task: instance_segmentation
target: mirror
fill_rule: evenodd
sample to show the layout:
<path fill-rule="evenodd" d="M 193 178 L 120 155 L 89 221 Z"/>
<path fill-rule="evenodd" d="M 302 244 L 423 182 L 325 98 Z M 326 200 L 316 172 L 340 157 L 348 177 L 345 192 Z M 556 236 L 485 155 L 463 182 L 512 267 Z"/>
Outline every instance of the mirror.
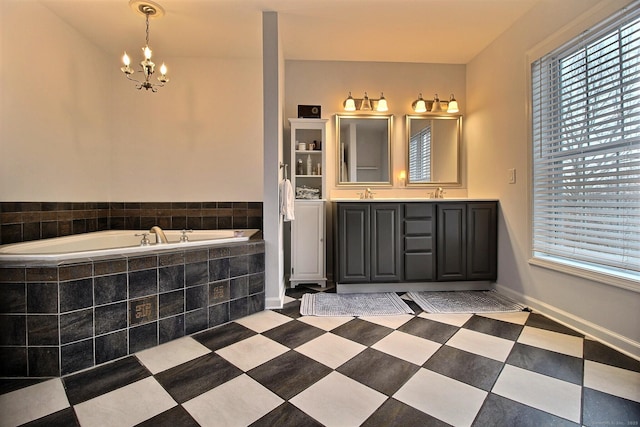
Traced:
<path fill-rule="evenodd" d="M 336 115 L 336 126 L 337 156 L 338 162 L 337 169 L 338 185 L 392 185 L 391 156 L 391 149 L 392 115 L 356 116 Z"/>
<path fill-rule="evenodd" d="M 458 115 L 434 116 L 408 116 L 406 125 L 407 133 L 407 185 L 423 185 L 460 184 L 460 144 L 462 124 L 462 117 Z"/>

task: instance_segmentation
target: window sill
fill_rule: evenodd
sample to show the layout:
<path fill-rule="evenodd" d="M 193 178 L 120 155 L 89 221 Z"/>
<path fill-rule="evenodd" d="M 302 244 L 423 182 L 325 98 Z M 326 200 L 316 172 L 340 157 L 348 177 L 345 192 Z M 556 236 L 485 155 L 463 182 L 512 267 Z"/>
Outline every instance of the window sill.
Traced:
<path fill-rule="evenodd" d="M 557 261 L 556 259 L 548 257 L 538 257 L 529 258 L 529 264 L 548 269 L 590 280 L 631 291 L 640 293 L 640 281 L 636 275 L 635 279 L 631 274 L 624 275 L 624 273 L 616 274 L 587 268 L 578 264 L 571 264 Z"/>

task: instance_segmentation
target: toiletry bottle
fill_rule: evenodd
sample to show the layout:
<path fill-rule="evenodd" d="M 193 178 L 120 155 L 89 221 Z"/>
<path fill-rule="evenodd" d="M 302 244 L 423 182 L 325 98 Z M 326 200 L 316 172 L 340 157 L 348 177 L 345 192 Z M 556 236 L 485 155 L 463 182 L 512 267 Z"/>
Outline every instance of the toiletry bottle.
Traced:
<path fill-rule="evenodd" d="M 317 174 L 320 175 L 322 174 L 321 167 L 321 163 L 317 163 L 317 168 L 316 166 Z"/>
<path fill-rule="evenodd" d="M 307 175 L 311 175 L 312 173 L 312 162 L 311 157 L 309 154 L 307 157 Z"/>
<path fill-rule="evenodd" d="M 302 159 L 298 159 L 297 161 L 296 172 L 297 175 L 303 175 L 303 164 Z"/>

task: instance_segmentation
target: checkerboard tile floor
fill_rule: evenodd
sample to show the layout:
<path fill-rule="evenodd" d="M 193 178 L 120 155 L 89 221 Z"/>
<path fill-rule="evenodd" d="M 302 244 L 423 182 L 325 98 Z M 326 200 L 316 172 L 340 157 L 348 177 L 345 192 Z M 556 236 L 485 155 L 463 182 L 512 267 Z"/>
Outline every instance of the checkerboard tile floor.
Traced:
<path fill-rule="evenodd" d="M 640 363 L 538 314 L 526 312 L 479 315 L 427 314 L 412 302 L 408 302 L 417 315 L 370 317 L 300 317 L 299 310 L 301 294 L 316 291 L 304 287 L 288 291 L 284 309 L 266 311 L 67 377 L 42 380 L 6 379 L 0 381 L 0 426 L 232 426 L 574 426 L 640 425 Z"/>

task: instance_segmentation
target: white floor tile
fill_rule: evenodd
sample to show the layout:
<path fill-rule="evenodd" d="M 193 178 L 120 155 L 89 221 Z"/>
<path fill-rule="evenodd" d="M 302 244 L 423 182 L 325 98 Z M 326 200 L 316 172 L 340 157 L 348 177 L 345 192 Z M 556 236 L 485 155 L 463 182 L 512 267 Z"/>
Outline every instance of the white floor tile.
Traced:
<path fill-rule="evenodd" d="M 529 317 L 530 313 L 525 311 L 518 312 L 493 313 L 482 313 L 478 315 L 493 319 L 520 325 L 524 325 Z"/>
<path fill-rule="evenodd" d="M 296 299 L 289 296 L 285 295 L 283 301 L 283 305 L 285 305 L 291 302 L 297 301 L 296 300 Z"/>
<path fill-rule="evenodd" d="M 148 377 L 144 379 L 74 406 L 75 412 L 82 427 L 120 427 L 133 426 L 178 405 L 153 377 Z"/>
<path fill-rule="evenodd" d="M 491 392 L 504 397 L 578 423 L 581 417 L 581 387 L 577 385 L 506 364 Z"/>
<path fill-rule="evenodd" d="M 226 427 L 241 426 L 247 426 L 268 413 L 285 401 L 245 374 L 243 374 L 193 399 L 186 402 L 182 405 L 201 426 L 206 427 L 222 426 Z"/>
<path fill-rule="evenodd" d="M 525 326 L 517 342 L 545 349 L 551 351 L 581 358 L 583 357 L 583 338 L 533 327 Z"/>
<path fill-rule="evenodd" d="M 405 314 L 401 315 L 383 316 L 366 316 L 358 317 L 362 320 L 365 320 L 370 322 L 376 324 L 394 329 L 396 329 L 415 317 L 413 315 Z"/>
<path fill-rule="evenodd" d="M 420 369 L 409 381 L 394 394 L 393 398 L 454 426 L 470 426 L 478 413 L 487 395 L 487 392 L 450 378 L 425 369 Z"/>
<path fill-rule="evenodd" d="M 640 402 L 640 373 L 612 366 L 591 361 L 585 359 L 584 372 L 584 386 L 593 389 L 606 393 L 637 402 Z"/>
<path fill-rule="evenodd" d="M 197 358 L 211 352 L 211 350 L 190 337 L 184 337 L 134 354 L 147 368 L 151 373 L 155 374 L 178 365 Z"/>
<path fill-rule="evenodd" d="M 255 335 L 253 336 L 223 348 L 216 351 L 216 353 L 242 370 L 247 371 L 264 363 L 288 351 L 289 348 L 281 344 L 261 335 Z"/>
<path fill-rule="evenodd" d="M 385 395 L 334 371 L 290 400 L 291 403 L 323 424 L 329 427 L 359 426 L 387 399 Z"/>
<path fill-rule="evenodd" d="M 265 310 L 237 320 L 235 322 L 252 330 L 258 333 L 261 333 L 293 320 L 292 318 L 270 310 Z"/>
<path fill-rule="evenodd" d="M 302 322 L 316 327 L 326 331 L 329 331 L 348 322 L 353 319 L 353 317 L 325 316 L 327 317 L 313 316 L 303 316 L 297 319 L 297 320 Z"/>
<path fill-rule="evenodd" d="M 515 342 L 509 340 L 467 329 L 461 329 L 448 340 L 446 345 L 462 350 L 487 357 L 496 360 L 503 362 L 506 360 Z"/>
<path fill-rule="evenodd" d="M 305 355 L 333 369 L 335 369 L 361 352 L 366 349 L 366 346 L 344 338 L 331 333 L 326 333 L 296 348 L 295 351 Z"/>
<path fill-rule="evenodd" d="M 14 426 L 26 423 L 37 419 L 66 408 L 70 406 L 62 382 L 59 378 L 46 381 L 8 393 L 0 395 L 0 426 Z"/>
<path fill-rule="evenodd" d="M 456 314 L 438 313 L 429 313 L 423 312 L 418 315 L 419 317 L 447 324 L 454 326 L 460 327 L 466 323 L 474 314 L 454 313 Z"/>
<path fill-rule="evenodd" d="M 441 344 L 399 331 L 393 331 L 393 332 L 374 344 L 372 348 L 386 353 L 418 365 L 421 365 L 429 359 L 441 346 Z"/>

